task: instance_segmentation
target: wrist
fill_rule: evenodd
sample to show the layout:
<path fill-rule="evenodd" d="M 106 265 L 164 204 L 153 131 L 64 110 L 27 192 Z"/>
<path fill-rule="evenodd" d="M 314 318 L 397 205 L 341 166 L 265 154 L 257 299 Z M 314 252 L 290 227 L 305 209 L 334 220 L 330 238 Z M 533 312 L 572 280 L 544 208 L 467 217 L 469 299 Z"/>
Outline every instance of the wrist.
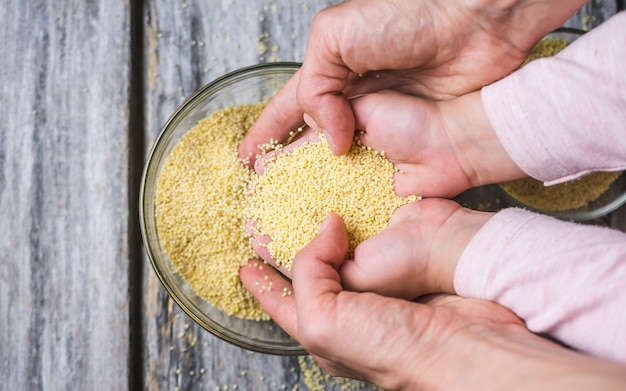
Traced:
<path fill-rule="evenodd" d="M 487 324 L 474 324 L 470 333 L 459 332 L 453 341 L 448 340 L 446 344 L 447 348 L 430 363 L 428 372 L 412 379 L 412 386 L 406 389 L 453 390 L 459 389 L 488 391 L 493 390 L 568 390 L 622 389 L 626 383 L 626 372 L 622 365 L 585 355 L 565 348 L 513 325 L 492 327 Z"/>
<path fill-rule="evenodd" d="M 431 281 L 433 285 L 430 290 L 432 292 L 456 293 L 454 287 L 454 275 L 459 261 L 468 244 L 478 232 L 494 214 L 494 213 L 476 211 L 465 208 L 459 206 L 447 219 L 438 231 L 432 243 L 429 256 L 429 266 L 427 269 L 427 281 Z"/>
<path fill-rule="evenodd" d="M 586 4 L 590 0 L 571 0 L 565 1 L 543 0 L 476 0 L 473 8 L 477 18 L 487 18 L 495 22 L 493 26 L 507 26 L 506 33 L 511 44 L 524 51 L 528 51 L 544 36 L 561 26 Z"/>
<path fill-rule="evenodd" d="M 527 176 L 512 159 L 501 143 L 487 116 L 482 100 L 480 90 L 448 101 L 438 103 L 440 108 L 447 132 L 457 158 L 469 181 L 474 187 L 516 179 Z"/>

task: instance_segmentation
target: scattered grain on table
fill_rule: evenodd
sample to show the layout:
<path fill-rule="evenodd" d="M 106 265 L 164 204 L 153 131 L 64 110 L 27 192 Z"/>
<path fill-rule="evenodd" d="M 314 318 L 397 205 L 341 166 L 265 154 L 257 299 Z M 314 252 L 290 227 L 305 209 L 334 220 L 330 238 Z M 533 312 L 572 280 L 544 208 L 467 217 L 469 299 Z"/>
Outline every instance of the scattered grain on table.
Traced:
<path fill-rule="evenodd" d="M 369 383 L 341 377 L 332 377 L 324 372 L 317 362 L 310 356 L 299 356 L 298 361 L 301 373 L 304 375 L 304 382 L 310 391 L 324 391 L 330 389 L 344 391 L 352 391 L 365 389 Z M 375 391 L 383 391 L 383 390 L 373 385 Z"/>

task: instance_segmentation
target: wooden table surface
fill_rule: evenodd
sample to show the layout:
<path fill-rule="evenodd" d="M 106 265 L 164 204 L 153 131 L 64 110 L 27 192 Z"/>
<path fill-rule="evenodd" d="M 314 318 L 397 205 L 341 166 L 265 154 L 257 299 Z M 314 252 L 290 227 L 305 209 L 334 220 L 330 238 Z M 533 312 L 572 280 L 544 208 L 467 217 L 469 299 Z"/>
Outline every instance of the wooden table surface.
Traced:
<path fill-rule="evenodd" d="M 166 390 L 309 390 L 298 357 L 281 357 L 249 352 L 218 339 L 194 324 L 169 297 L 154 274 L 143 250 L 138 223 L 138 185 L 145 157 L 162 125 L 186 97 L 218 76 L 241 67 L 262 62 L 302 60 L 310 22 L 316 11 L 337 1 L 327 0 L 79 0 L 43 1 L 5 0 L 0 10 L 0 119 L 0 365 L 0 390 L 112 390 L 135 389 Z M 593 1 L 567 24 L 589 30 L 616 12 L 619 1 Z M 593 222 L 626 230 L 626 208 Z M 326 381 L 326 389 L 341 389 Z M 374 389 L 372 385 L 358 384 L 365 389 Z"/>

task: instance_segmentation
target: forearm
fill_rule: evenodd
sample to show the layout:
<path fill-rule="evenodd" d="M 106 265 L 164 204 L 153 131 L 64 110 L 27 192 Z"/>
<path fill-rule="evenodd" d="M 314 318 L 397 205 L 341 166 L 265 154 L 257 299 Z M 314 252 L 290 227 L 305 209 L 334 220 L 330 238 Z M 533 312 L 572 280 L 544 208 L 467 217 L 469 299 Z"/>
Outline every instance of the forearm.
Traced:
<path fill-rule="evenodd" d="M 463 296 L 493 301 L 510 309 L 523 319 L 532 332 L 547 333 L 569 345 L 584 352 L 626 363 L 626 334 L 623 327 L 626 322 L 626 296 L 623 289 L 623 283 L 626 279 L 626 234 L 606 228 L 563 222 L 549 217 L 515 209 L 509 209 L 500 212 L 490 219 L 475 236 L 466 248 L 456 268 L 454 282 L 455 291 Z"/>
<path fill-rule="evenodd" d="M 482 101 L 480 92 L 474 92 L 449 101 L 443 101 L 438 103 L 450 142 L 461 165 L 467 176 L 474 187 L 516 179 L 527 176 L 518 166 L 503 146 L 494 129 L 487 115 Z"/>
<path fill-rule="evenodd" d="M 626 121 L 626 80 L 623 74 L 623 65 L 626 60 L 626 46 L 623 38 L 626 33 L 626 13 L 617 15 L 576 41 L 555 57 L 536 60 L 506 78 L 482 89 L 482 98 L 489 121 L 510 156 L 528 175 L 551 184 L 570 180 L 594 171 L 615 171 L 626 169 L 626 141 L 622 135 Z"/>
<path fill-rule="evenodd" d="M 621 66 L 626 60 L 626 47 L 622 39 L 626 31 L 626 14 L 620 14 L 584 37 L 554 58 L 537 60 L 499 81 L 476 92 L 448 101 L 438 103 L 450 138 L 460 162 L 474 186 L 507 181 L 529 176 L 552 184 L 573 179 L 593 171 L 615 171 L 626 169 L 626 141 L 622 135 L 626 116 L 626 83 Z"/>
<path fill-rule="evenodd" d="M 558 346 L 537 336 L 519 333 L 519 335 L 509 334 L 504 335 L 496 334 L 463 346 L 453 358 L 445 357 L 447 365 L 435 366 L 431 372 L 426 387 L 413 389 L 442 390 L 479 390 L 483 391 L 496 390 L 562 390 L 566 391 L 585 390 L 622 390 L 626 385 L 626 367 L 618 364 L 584 355 Z"/>
<path fill-rule="evenodd" d="M 515 26 L 524 26 L 524 28 L 516 29 L 506 32 L 510 37 L 510 41 L 522 44 L 526 47 L 530 48 L 543 36 L 561 26 L 588 2 L 589 0 L 498 0 L 480 0 L 483 10 L 489 10 L 491 14 L 483 15 L 483 17 L 496 17 L 492 14 L 498 14 L 500 18 L 505 18 L 508 25 Z"/>

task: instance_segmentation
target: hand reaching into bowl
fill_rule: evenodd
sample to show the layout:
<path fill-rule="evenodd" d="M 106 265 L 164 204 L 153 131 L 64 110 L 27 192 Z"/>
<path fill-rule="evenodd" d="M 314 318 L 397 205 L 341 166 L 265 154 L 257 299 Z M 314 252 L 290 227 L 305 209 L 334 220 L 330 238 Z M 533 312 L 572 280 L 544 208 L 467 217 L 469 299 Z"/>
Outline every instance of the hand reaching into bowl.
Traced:
<path fill-rule="evenodd" d="M 429 197 L 439 197 L 452 196 L 468 188 L 503 178 L 510 179 L 523 175 L 505 152 L 490 127 L 481 109 L 479 94 L 472 94 L 446 102 L 433 102 L 392 91 L 386 91 L 368 95 L 351 101 L 363 145 L 385 152 L 385 156 L 401 171 L 395 174 L 394 183 L 396 193 L 401 196 L 414 195 Z M 427 200 L 425 205 L 435 204 L 440 214 L 433 213 L 432 233 L 414 243 L 430 243 L 439 227 L 438 221 L 443 222 L 458 209 L 458 205 L 442 200 Z M 318 141 L 318 133 L 308 128 L 298 140 L 279 151 L 274 151 L 255 162 L 255 170 L 260 175 L 264 174 L 267 163 L 275 158 L 275 154 L 292 151 L 306 142 Z M 393 226 L 393 222 L 406 222 L 406 216 L 415 215 L 417 206 L 405 206 L 398 210 L 387 228 L 379 236 L 398 240 L 404 235 L 395 236 L 389 232 L 400 231 L 401 224 Z M 267 248 L 272 238 L 262 234 L 254 238 L 254 250 L 269 263 L 277 265 Z M 365 243 L 361 247 L 367 246 L 368 251 L 355 251 L 355 258 L 368 257 L 374 247 Z M 464 130 L 469 120 L 474 125 L 471 132 Z M 396 250 L 401 252 L 406 249 L 399 245 Z M 494 166 L 499 170 L 488 170 L 489 165 Z M 281 267 L 283 273 L 290 275 L 289 271 Z M 407 230 L 404 236 L 415 234 Z M 411 246 L 413 242 L 409 239 L 406 245 Z"/>
<path fill-rule="evenodd" d="M 368 93 L 392 89 L 437 100 L 453 98 L 478 89 L 507 75 L 519 66 L 535 43 L 546 34 L 560 26 L 587 1 L 581 0 L 564 2 L 552 0 L 535 1 L 525 0 L 504 2 L 489 0 L 459 0 L 442 2 L 357 0 L 343 3 L 323 10 L 314 18 L 302 67 L 269 104 L 259 120 L 244 140 L 239 150 L 240 156 L 253 162 L 258 151 L 257 146 L 266 143 L 271 139 L 282 141 L 286 139 L 289 132 L 302 124 L 303 116 L 308 124 L 316 130 L 325 132 L 335 154 L 342 154 L 348 151 L 356 122 L 348 99 Z"/>

